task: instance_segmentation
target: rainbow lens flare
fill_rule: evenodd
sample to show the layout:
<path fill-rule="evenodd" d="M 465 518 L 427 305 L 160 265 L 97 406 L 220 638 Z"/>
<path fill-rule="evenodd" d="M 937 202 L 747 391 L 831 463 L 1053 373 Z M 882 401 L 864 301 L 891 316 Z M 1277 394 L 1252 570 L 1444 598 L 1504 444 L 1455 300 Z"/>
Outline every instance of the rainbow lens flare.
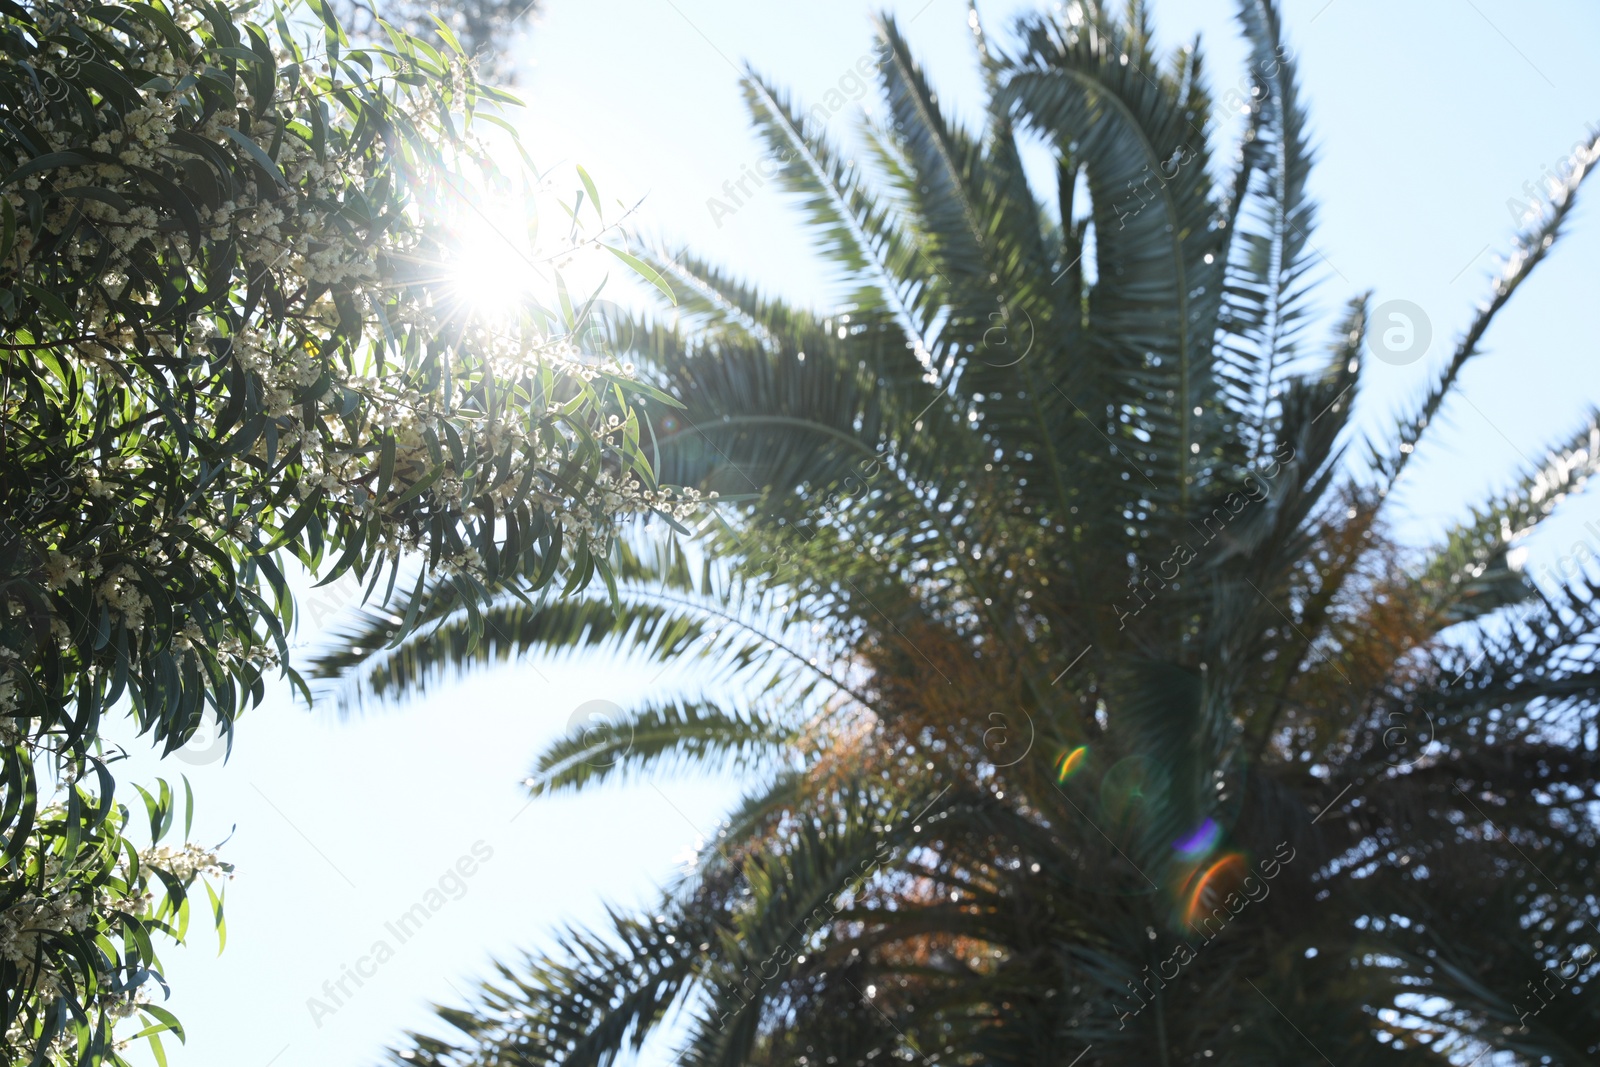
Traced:
<path fill-rule="evenodd" d="M 1248 866 L 1243 855 L 1239 853 L 1229 853 L 1220 858 L 1193 881 L 1185 911 L 1185 923 L 1192 926 L 1200 916 L 1211 913 L 1227 896 L 1241 885 L 1248 873 Z"/>
<path fill-rule="evenodd" d="M 1059 783 L 1063 783 L 1073 774 L 1082 767 L 1086 760 L 1089 746 L 1081 745 L 1064 753 L 1056 759 L 1057 779 Z"/>
<path fill-rule="evenodd" d="M 1173 846 L 1184 860 L 1196 861 L 1211 852 L 1221 838 L 1221 828 L 1212 818 L 1206 818 L 1193 832 L 1175 842 Z"/>

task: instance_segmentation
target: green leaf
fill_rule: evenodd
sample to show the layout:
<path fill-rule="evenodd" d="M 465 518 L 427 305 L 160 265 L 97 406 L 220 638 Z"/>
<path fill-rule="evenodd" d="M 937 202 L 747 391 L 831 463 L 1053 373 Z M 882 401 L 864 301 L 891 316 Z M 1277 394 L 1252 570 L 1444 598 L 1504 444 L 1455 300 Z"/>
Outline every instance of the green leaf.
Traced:
<path fill-rule="evenodd" d="M 396 440 L 392 434 L 386 434 L 382 439 L 378 477 L 374 492 L 376 499 L 383 500 L 387 494 L 392 481 L 396 459 Z"/>
<path fill-rule="evenodd" d="M 186 1043 L 186 1037 L 183 1027 L 176 1017 L 168 1010 L 152 1004 L 144 1004 L 140 1006 L 140 1011 L 158 1020 L 158 1024 L 143 1032 L 149 1034 L 169 1031 L 176 1035 L 181 1042 Z"/>
<path fill-rule="evenodd" d="M 677 303 L 675 292 L 665 278 L 650 265 L 622 250 L 610 245 L 602 245 L 625 264 L 656 287 L 673 305 Z"/>
<path fill-rule="evenodd" d="M 212 910 L 214 924 L 218 937 L 218 956 L 225 948 L 227 937 L 227 928 L 225 919 L 223 895 L 218 893 L 208 882 L 204 882 Z"/>
<path fill-rule="evenodd" d="M 0 186 L 11 185 L 42 171 L 64 167 L 93 165 L 94 160 L 80 152 L 72 151 L 60 151 L 45 154 L 34 158 L 20 165 L 4 178 L 0 180 Z"/>
<path fill-rule="evenodd" d="M 430 12 L 429 16 L 436 26 L 440 37 L 451 49 L 456 55 L 462 58 L 467 58 L 467 53 L 460 43 L 452 30 L 437 14 Z"/>
<path fill-rule="evenodd" d="M 603 209 L 599 195 L 594 184 L 586 170 L 580 165 L 574 165 L 598 217 L 603 225 Z"/>
<path fill-rule="evenodd" d="M 112 191 L 95 187 L 81 186 L 76 186 L 60 189 L 59 195 L 70 198 L 85 198 L 94 199 L 107 204 L 122 213 L 126 213 L 130 208 L 127 202 L 118 194 Z"/>
<path fill-rule="evenodd" d="M 242 147 L 263 171 L 282 188 L 289 189 L 289 183 L 270 156 L 252 139 L 235 128 L 223 126 L 221 131 Z"/>

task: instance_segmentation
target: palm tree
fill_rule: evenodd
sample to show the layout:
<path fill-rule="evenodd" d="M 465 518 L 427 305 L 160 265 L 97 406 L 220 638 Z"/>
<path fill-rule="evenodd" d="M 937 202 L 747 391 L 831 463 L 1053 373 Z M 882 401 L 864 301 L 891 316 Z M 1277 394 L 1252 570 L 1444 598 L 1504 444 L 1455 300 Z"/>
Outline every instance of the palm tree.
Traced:
<path fill-rule="evenodd" d="M 1594 918 L 1598 588 L 1539 591 L 1513 565 L 1512 545 L 1600 464 L 1600 426 L 1593 420 L 1423 551 L 1401 549 L 1384 532 L 1385 504 L 1497 313 L 1549 250 L 1596 153 L 1591 151 L 1517 248 L 1430 390 L 1385 439 L 1357 442 L 1348 422 L 1360 387 L 1366 299 L 1353 299 L 1325 349 L 1305 341 L 1314 258 L 1304 119 L 1275 9 L 1265 0 L 1240 5 L 1255 90 L 1239 163 L 1219 184 L 1199 49 L 1159 59 L 1140 3 L 1121 18 L 1080 0 L 1059 20 L 1025 19 L 1015 55 L 997 55 L 972 17 L 989 96 L 981 138 L 948 119 L 892 20 L 879 23 L 887 125 L 865 130 L 871 166 L 851 166 L 784 94 L 750 73 L 749 110 L 810 215 L 819 249 L 856 287 L 846 308 L 822 315 L 782 303 L 687 255 L 658 257 L 680 300 L 676 315 L 616 324 L 660 386 L 686 406 L 655 424 L 661 478 L 719 493 L 718 513 L 687 543 L 635 536 L 620 548 L 616 592 L 502 602 L 478 618 L 441 584 L 416 609 L 429 624 L 392 649 L 387 635 L 413 605 L 361 615 L 317 671 L 345 699 L 390 698 L 498 658 L 589 649 L 693 666 L 694 679 L 542 755 L 530 783 L 536 795 L 691 767 L 741 769 L 752 788 L 693 868 L 653 909 L 566 934 L 560 952 L 501 968 L 472 1011 L 445 1011 L 455 1042 L 415 1036 L 406 1064 L 605 1064 L 677 1018 L 684 1064 L 849 1064 L 885 1057 L 958 1064 L 1459 1064 L 1497 1049 L 1519 1062 L 1591 1063 L 1600 1046 Z M 1041 201 L 1024 172 L 1020 136 L 1050 149 L 1056 188 Z"/>

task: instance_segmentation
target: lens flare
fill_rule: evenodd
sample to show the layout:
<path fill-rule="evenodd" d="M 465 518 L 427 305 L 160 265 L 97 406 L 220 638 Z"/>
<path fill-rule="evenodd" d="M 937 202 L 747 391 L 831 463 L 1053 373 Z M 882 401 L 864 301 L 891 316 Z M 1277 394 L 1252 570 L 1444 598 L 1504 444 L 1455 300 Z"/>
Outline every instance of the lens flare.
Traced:
<path fill-rule="evenodd" d="M 1231 892 L 1243 882 L 1248 871 L 1248 866 L 1243 855 L 1238 853 L 1230 853 L 1221 857 L 1193 881 L 1185 911 L 1185 923 L 1192 926 L 1201 915 L 1209 913 Z"/>
<path fill-rule="evenodd" d="M 1197 861 L 1212 851 L 1221 837 L 1221 828 L 1212 818 L 1206 818 L 1193 832 L 1175 842 L 1173 846 L 1182 858 L 1189 861 Z"/>
<path fill-rule="evenodd" d="M 1086 760 L 1089 746 L 1082 745 L 1061 754 L 1056 761 L 1057 777 L 1058 783 L 1063 783 L 1078 770 L 1082 767 Z"/>

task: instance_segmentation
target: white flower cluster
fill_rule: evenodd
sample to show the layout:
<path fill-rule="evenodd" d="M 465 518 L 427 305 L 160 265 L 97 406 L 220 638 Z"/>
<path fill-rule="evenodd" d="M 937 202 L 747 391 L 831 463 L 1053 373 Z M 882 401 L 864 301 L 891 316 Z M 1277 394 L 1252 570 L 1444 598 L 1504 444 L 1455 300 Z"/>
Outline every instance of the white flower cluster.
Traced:
<path fill-rule="evenodd" d="M 18 729 L 14 720 L 8 715 L 19 703 L 17 670 L 21 665 L 22 658 L 16 651 L 4 646 L 0 646 L 0 743 L 7 745 L 15 744 L 18 739 L 17 735 Z"/>
<path fill-rule="evenodd" d="M 21 673 L 27 668 L 20 655 L 8 647 L 0 646 L 0 747 L 9 748 L 34 737 L 40 726 L 39 718 L 19 718 L 15 713 L 21 705 Z"/>
<path fill-rule="evenodd" d="M 131 33 L 143 50 L 140 66 L 178 87 L 164 92 L 147 87 L 141 104 L 89 141 L 88 150 L 113 159 L 31 176 L 3 195 L 19 216 L 26 205 L 25 192 L 37 192 L 48 184 L 116 188 L 120 182 L 136 181 L 139 170 L 161 172 L 183 156 L 172 148 L 172 132 L 179 128 L 215 147 L 224 157 L 245 158 L 229 131 L 247 126 L 258 144 L 278 143 L 279 163 L 289 186 L 261 188 L 253 178 L 244 181 L 241 194 L 216 206 L 197 206 L 204 236 L 211 241 L 237 240 L 258 270 L 270 270 L 280 281 L 305 280 L 317 286 L 377 280 L 375 243 L 334 224 L 332 210 L 353 176 L 340 170 L 339 159 L 319 160 L 307 139 L 287 129 L 287 116 L 252 117 L 248 110 L 253 103 L 242 75 L 236 75 L 234 91 L 242 106 L 234 114 L 220 109 L 203 113 L 191 75 L 216 80 L 219 69 L 176 56 L 165 39 L 136 25 Z M 133 250 L 142 241 L 167 241 L 184 260 L 194 254 L 187 231 L 162 237 L 158 212 L 147 204 L 119 204 L 113 199 L 57 198 L 44 224 L 48 232 L 62 232 L 80 212 L 88 227 L 80 227 L 61 256 L 73 271 L 97 267 L 108 272 L 108 283 L 128 268 Z M 77 131 L 60 128 L 39 99 L 37 112 L 29 116 L 49 152 L 82 151 Z M 64 49 L 37 57 L 36 74 L 45 85 L 71 80 L 82 65 Z M 92 292 L 85 316 L 97 334 L 106 327 L 109 310 L 103 294 Z M 31 230 L 20 234 L 12 265 L 23 267 L 36 249 Z M 173 14 L 181 26 L 202 20 L 197 7 L 176 3 Z"/>
<path fill-rule="evenodd" d="M 137 243 L 158 238 L 160 218 L 154 208 L 146 204 L 119 205 L 96 199 L 60 198 L 44 220 L 47 231 L 63 232 L 80 211 L 89 224 L 61 254 L 68 268 L 80 272 L 98 263 L 103 246 L 109 253 L 108 270 L 125 271 Z M 113 184 L 130 176 L 129 167 L 155 168 L 164 162 L 164 152 L 177 119 L 177 107 L 174 101 L 152 98 L 147 103 L 124 116 L 121 128 L 103 131 L 89 146 L 92 151 L 117 157 L 122 163 L 97 163 L 64 172 L 98 185 Z M 83 146 L 74 142 L 75 131 L 60 129 L 46 112 L 34 117 L 34 127 L 44 136 L 50 152 L 81 150 Z M 48 182 L 61 182 L 41 173 L 24 179 L 23 189 L 36 191 Z M 14 211 L 20 212 L 26 202 L 20 189 L 5 194 Z M 35 245 L 30 241 L 19 250 L 17 266 L 25 264 Z M 45 77 L 61 77 L 67 71 L 53 68 L 46 61 L 40 74 Z"/>
<path fill-rule="evenodd" d="M 117 895 L 104 888 L 71 888 L 74 875 L 53 852 L 36 851 L 35 860 L 44 889 L 30 885 L 17 900 L 0 912 L 0 958 L 18 968 L 18 985 L 67 992 L 77 987 L 82 996 L 81 975 L 62 972 L 51 949 L 53 941 L 65 935 L 84 935 L 108 917 L 114 924 L 118 916 L 150 916 L 157 899 L 152 891 L 132 889 Z M 232 877 L 231 869 L 215 852 L 190 843 L 178 848 L 159 846 L 139 852 L 141 864 L 162 869 L 186 885 L 196 877 Z M 96 991 L 86 1006 L 99 1008 L 115 1020 L 135 1014 L 148 1000 L 142 986 L 122 989 L 113 971 L 97 966 L 92 985 Z M 14 1020 L 5 1038 L 15 1048 L 29 1040 L 20 1020 Z M 62 805 L 54 804 L 45 809 L 44 816 L 61 815 Z M 118 863 L 118 871 L 125 883 L 129 872 L 125 860 Z"/>
<path fill-rule="evenodd" d="M 95 913 L 95 901 L 87 894 L 68 893 L 54 896 L 25 895 L 0 913 L 0 958 L 13 962 L 31 961 L 40 956 L 42 940 L 68 931 L 79 932 L 84 930 Z"/>
<path fill-rule="evenodd" d="M 222 877 L 232 877 L 232 868 L 223 862 L 215 851 L 205 849 L 193 843 L 186 843 L 180 849 L 167 846 L 158 846 L 140 851 L 140 862 L 167 872 L 181 883 L 187 883 L 197 876 L 217 878 Z"/>
<path fill-rule="evenodd" d="M 137 585 L 138 574 L 128 563 L 115 568 L 97 590 L 97 597 L 120 616 L 127 628 L 138 631 L 144 628 L 144 615 L 152 605 L 150 598 Z"/>
<path fill-rule="evenodd" d="M 46 586 L 51 592 L 63 589 L 70 585 L 80 585 L 87 572 L 92 576 L 98 574 L 98 567 L 91 565 L 89 572 L 75 559 L 56 550 L 52 549 L 47 551 L 45 560 Z"/>
<path fill-rule="evenodd" d="M 335 378 L 367 401 L 364 419 L 303 423 L 304 390 L 331 371 L 324 356 L 302 331 L 223 324 L 206 315 L 194 316 L 181 338 L 168 331 L 134 330 L 93 286 L 85 289 L 84 321 L 93 336 L 76 347 L 89 360 L 109 360 L 123 347 L 153 343 L 168 355 L 222 346 L 260 382 L 263 413 L 278 423 L 273 439 L 232 462 L 237 513 L 273 493 L 260 473 L 285 451 L 299 449 L 298 495 L 304 500 L 319 490 L 348 513 L 384 523 L 383 549 L 390 556 L 417 546 L 423 526 L 393 514 L 407 474 L 419 480 L 433 469 L 428 441 L 451 435 L 476 456 L 494 458 L 506 475 L 487 491 L 465 470 L 449 469 L 409 504 L 409 512 L 485 521 L 484 499 L 498 511 L 531 486 L 537 503 L 560 518 L 567 532 L 604 550 L 619 515 L 657 509 L 685 519 L 695 505 L 694 497 L 646 489 L 636 477 L 618 478 L 606 472 L 620 458 L 622 419 L 592 404 L 589 424 L 562 428 L 462 416 L 461 397 L 420 393 L 393 375 Z M 288 112 L 253 116 L 247 82 L 236 75 L 237 115 L 219 110 L 200 115 L 194 88 L 146 89 L 145 102 L 91 142 L 92 150 L 118 159 L 69 170 L 110 186 L 175 162 L 171 131 L 180 127 L 253 170 L 232 132 L 245 127 L 258 144 L 271 145 L 289 188 L 260 188 L 252 177 L 228 201 L 196 207 L 207 240 L 236 242 L 256 270 L 269 271 L 281 293 L 318 292 L 329 286 L 343 286 L 357 301 L 386 299 L 377 275 L 380 252 L 402 257 L 415 252 L 421 233 L 416 220 L 386 227 L 374 241 L 336 220 L 341 195 L 360 184 L 359 163 L 336 152 L 322 159 Z M 79 210 L 91 225 L 78 231 L 64 258 L 78 270 L 96 262 L 109 243 L 106 290 L 126 286 L 131 252 L 141 241 L 164 242 L 183 260 L 194 251 L 182 226 L 163 235 L 155 210 L 143 204 L 127 209 L 99 199 L 59 198 L 45 228 L 65 228 Z M 588 382 L 604 374 L 630 376 L 632 365 L 596 364 L 563 337 L 535 343 L 474 324 L 455 346 L 472 357 L 451 371 L 519 376 L 538 364 Z M 556 490 L 544 473 L 566 464 L 574 433 L 586 432 L 614 452 L 580 494 Z M 96 596 L 130 629 L 142 628 L 151 606 L 131 566 L 116 567 L 96 588 Z M 136 24 L 144 69 L 182 87 L 190 74 L 215 79 L 220 71 L 175 55 L 162 37 Z M 486 152 L 483 144 L 437 131 L 432 100 L 400 96 L 394 105 L 413 119 L 419 138 L 466 159 Z M 398 490 L 388 502 L 374 499 L 372 434 L 394 433 Z M 436 338 L 446 329 L 445 316 L 425 301 L 401 302 L 393 317 Z M 45 579 L 52 592 L 94 576 L 92 561 L 55 554 Z M 290 317 L 330 325 L 338 316 L 325 298 Z M 70 149 L 69 136 L 41 113 L 36 124 L 55 150 Z M 91 499 L 114 498 L 114 486 L 90 472 L 84 488 Z M 475 549 L 446 558 L 446 566 L 471 570 L 480 565 Z M 200 9 L 180 2 L 173 11 L 180 26 L 200 23 Z M 233 515 L 190 520 L 237 536 Z M 74 61 L 64 53 L 41 67 L 43 76 L 62 76 Z M 198 430 L 209 430 L 213 414 L 201 408 Z M 45 179 L 37 174 L 23 184 L 36 191 Z M 20 209 L 22 192 L 5 193 Z M 466 88 L 457 70 L 454 91 Z M 322 106 L 307 96 L 299 104 Z"/>

